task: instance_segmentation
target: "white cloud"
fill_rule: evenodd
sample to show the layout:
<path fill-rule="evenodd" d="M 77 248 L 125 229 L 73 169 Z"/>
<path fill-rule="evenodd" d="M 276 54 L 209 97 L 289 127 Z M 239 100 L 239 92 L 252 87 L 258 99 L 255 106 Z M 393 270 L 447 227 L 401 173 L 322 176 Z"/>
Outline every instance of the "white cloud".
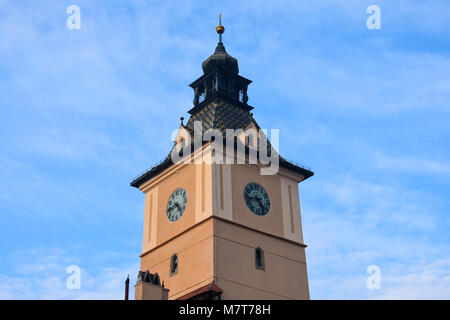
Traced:
<path fill-rule="evenodd" d="M 377 299 L 450 299 L 450 259 L 437 259 L 429 263 L 423 263 L 419 261 L 417 264 L 407 265 L 400 265 L 392 272 L 388 272 L 382 276 L 382 290 L 373 292 L 372 298 Z"/>
<path fill-rule="evenodd" d="M 0 299 L 117 299 L 124 300 L 124 282 L 128 274 L 130 275 L 130 299 L 134 298 L 133 284 L 139 267 L 137 257 L 135 264 L 128 261 L 116 263 L 114 267 L 98 264 L 84 267 L 84 263 L 77 258 L 69 255 L 64 251 L 58 248 L 37 248 L 11 254 L 9 258 L 12 263 L 13 272 L 7 275 L 0 275 Z M 81 289 L 67 289 L 66 282 L 70 274 L 66 273 L 67 267 L 73 264 L 79 265 L 81 269 Z M 101 260 L 102 255 L 100 251 L 96 258 Z"/>
<path fill-rule="evenodd" d="M 393 171 L 400 171 L 415 172 L 420 174 L 449 175 L 450 173 L 450 163 L 436 161 L 436 160 L 421 159 L 419 158 L 408 156 L 400 156 L 398 157 L 390 156 L 380 152 L 375 152 L 373 158 L 374 166 L 379 168 L 386 169 Z"/>
<path fill-rule="evenodd" d="M 401 186 L 384 184 L 380 182 L 361 181 L 351 176 L 336 176 L 326 181 L 314 181 L 308 185 L 308 195 L 313 194 L 313 197 L 303 195 L 302 217 L 305 241 L 307 245 L 307 258 L 311 295 L 312 299 L 375 299 L 396 298 L 441 299 L 450 297 L 449 284 L 449 256 L 450 248 L 445 239 L 447 221 L 441 217 L 441 210 L 434 206 L 432 201 L 427 201 L 427 196 L 417 191 L 406 190 Z M 366 268 L 370 265 L 379 265 L 382 272 L 382 291 L 368 290 L 366 286 L 367 275 Z"/>
<path fill-rule="evenodd" d="M 316 277 L 310 281 L 311 299 L 336 299 L 340 300 L 353 299 L 393 299 L 397 300 L 406 299 L 418 299 L 422 300 L 439 299 L 450 299 L 450 259 L 437 259 L 427 263 L 417 261 L 412 264 L 394 263 L 382 266 L 380 266 L 381 272 L 381 289 L 368 289 L 366 283 L 369 276 L 366 272 L 368 265 L 364 266 L 350 274 L 337 274 L 338 268 L 331 267 L 328 274 L 324 274 L 320 277 Z"/>
<path fill-rule="evenodd" d="M 338 208 L 344 211 L 340 212 L 348 219 L 366 224 L 377 226 L 385 226 L 391 224 L 398 224 L 403 231 L 408 230 L 432 230 L 435 226 L 435 215 L 430 211 L 434 208 L 428 206 L 433 204 L 425 202 L 427 195 L 423 194 L 418 190 L 413 190 L 405 189 L 402 185 L 394 184 L 390 184 L 382 180 L 376 181 L 369 180 L 365 181 L 348 175 L 337 175 L 331 179 L 325 180 L 317 181 L 310 187 L 317 193 L 316 197 L 321 196 L 325 197 L 331 201 Z"/>

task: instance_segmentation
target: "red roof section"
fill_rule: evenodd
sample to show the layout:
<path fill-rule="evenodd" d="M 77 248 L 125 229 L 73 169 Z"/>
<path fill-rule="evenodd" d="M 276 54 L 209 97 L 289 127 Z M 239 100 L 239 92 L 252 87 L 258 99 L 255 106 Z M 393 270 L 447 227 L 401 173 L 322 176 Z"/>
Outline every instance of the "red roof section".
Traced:
<path fill-rule="evenodd" d="M 223 290 L 219 287 L 213 282 L 209 284 L 208 284 L 193 291 L 187 294 L 176 299 L 177 300 L 186 300 L 198 295 L 206 292 L 211 291 L 219 293 L 223 293 Z"/>

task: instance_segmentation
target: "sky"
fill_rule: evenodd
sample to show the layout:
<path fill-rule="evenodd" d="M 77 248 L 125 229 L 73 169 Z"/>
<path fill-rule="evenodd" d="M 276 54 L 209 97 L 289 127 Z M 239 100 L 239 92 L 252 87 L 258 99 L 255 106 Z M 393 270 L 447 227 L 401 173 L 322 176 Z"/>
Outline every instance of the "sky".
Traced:
<path fill-rule="evenodd" d="M 201 62 L 212 54 L 217 43 L 216 27 L 219 12 L 226 30 L 223 39 L 227 52 L 239 60 L 240 75 L 253 80 L 248 92 L 255 119 L 263 129 L 280 129 L 280 154 L 313 169 L 315 175 L 299 185 L 311 299 L 450 299 L 450 33 L 450 2 L 445 0 L 423 1 L 406 0 L 212 1 L 0 0 L 0 299 L 123 299 L 123 282 L 129 273 L 133 285 L 138 271 L 142 243 L 144 195 L 128 185 L 132 179 L 165 157 L 173 144 L 169 136 L 192 106 L 193 93 L 188 84 L 202 75 Z M 68 6 L 77 4 L 81 11 L 81 29 L 67 29 Z M 368 6 L 377 4 L 381 11 L 381 29 L 367 29 Z M 81 288 L 69 288 L 67 268 L 72 265 L 81 267 Z M 367 285 L 369 265 L 380 268 L 380 288 L 370 289 Z"/>

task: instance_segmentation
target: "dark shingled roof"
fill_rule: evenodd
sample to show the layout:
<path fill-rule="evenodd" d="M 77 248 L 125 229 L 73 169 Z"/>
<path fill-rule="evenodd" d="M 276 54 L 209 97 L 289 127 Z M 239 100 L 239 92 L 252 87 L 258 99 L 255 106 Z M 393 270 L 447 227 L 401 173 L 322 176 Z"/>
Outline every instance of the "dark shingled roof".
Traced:
<path fill-rule="evenodd" d="M 202 133 L 211 128 L 219 129 L 225 137 L 225 129 L 245 129 L 252 121 L 252 117 L 250 113 L 230 103 L 218 100 L 217 101 L 209 104 L 190 117 L 189 121 L 186 125 L 187 129 L 194 130 L 194 121 L 202 121 Z"/>
<path fill-rule="evenodd" d="M 139 271 L 137 281 L 137 283 L 142 282 L 150 283 L 156 285 L 161 286 L 160 278 L 158 274 L 158 273 L 153 274 L 149 272 L 149 270 L 145 271 Z"/>
<path fill-rule="evenodd" d="M 222 42 L 219 42 L 215 50 L 215 52 L 202 63 L 202 68 L 205 75 L 219 67 L 226 69 L 230 71 L 235 74 L 239 73 L 238 60 L 227 53 L 225 48 Z"/>
<path fill-rule="evenodd" d="M 249 111 L 254 108 L 247 104 L 247 99 L 240 100 L 237 92 L 239 89 L 246 98 L 247 87 L 252 81 L 238 75 L 239 70 L 237 60 L 226 53 L 225 49 L 221 41 L 217 47 L 214 54 L 205 60 L 202 65 L 204 74 L 190 85 L 198 93 L 199 88 L 205 91 L 205 99 L 200 103 L 197 95 L 194 101 L 194 107 L 187 112 L 191 115 L 185 127 L 192 134 L 194 131 L 194 121 L 202 121 L 202 134 L 209 129 L 217 129 L 221 131 L 223 137 L 226 138 L 226 129 L 241 129 L 243 130 L 253 123 L 258 131 L 260 128 Z M 170 167 L 173 163 L 170 154 L 165 159 L 133 180 L 131 186 L 138 188 L 144 183 Z M 301 174 L 306 178 L 311 177 L 314 173 L 310 170 L 285 159 L 280 156 L 279 161 L 280 166 Z M 233 86 L 224 89 L 220 78 L 227 80 Z M 272 149 L 270 141 L 267 141 L 267 155 L 271 155 Z M 221 75 L 219 78 L 213 78 L 216 73 Z M 214 89 L 209 88 L 214 83 Z M 250 151 L 246 146 L 246 152 Z"/>

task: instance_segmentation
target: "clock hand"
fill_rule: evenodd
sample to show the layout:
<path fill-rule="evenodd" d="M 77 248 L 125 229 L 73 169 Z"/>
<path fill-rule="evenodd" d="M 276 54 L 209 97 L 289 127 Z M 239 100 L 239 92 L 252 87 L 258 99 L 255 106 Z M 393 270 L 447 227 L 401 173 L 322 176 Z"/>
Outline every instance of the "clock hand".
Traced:
<path fill-rule="evenodd" d="M 261 208 L 262 209 L 263 209 L 263 205 L 261 199 L 258 197 L 256 197 L 256 199 L 258 202 Z"/>
<path fill-rule="evenodd" d="M 251 197 L 251 199 L 256 200 L 258 203 L 261 209 L 263 209 L 263 206 L 260 198 L 255 196 Z"/>

